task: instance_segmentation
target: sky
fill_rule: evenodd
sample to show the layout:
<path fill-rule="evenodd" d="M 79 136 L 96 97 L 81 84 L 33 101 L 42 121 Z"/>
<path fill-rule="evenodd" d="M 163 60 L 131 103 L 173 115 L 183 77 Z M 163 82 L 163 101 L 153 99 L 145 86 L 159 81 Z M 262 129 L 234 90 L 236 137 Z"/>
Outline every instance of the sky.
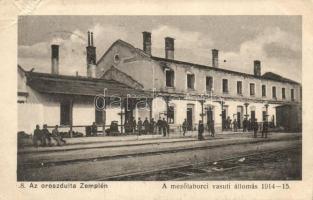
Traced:
<path fill-rule="evenodd" d="M 148 31 L 152 33 L 152 56 L 164 57 L 165 53 L 164 46 L 164 38 L 168 36 L 175 38 L 175 59 L 183 61 L 212 66 L 212 49 L 219 49 L 219 67 L 236 71 L 253 74 L 253 60 L 261 60 L 262 74 L 269 71 L 291 79 L 300 82 L 302 78 L 302 21 L 301 16 L 20 16 L 18 22 L 18 64 L 28 71 L 33 68 L 38 72 L 51 72 L 51 44 L 60 44 L 60 74 L 73 75 L 77 72 L 81 75 L 86 75 L 86 57 L 87 31 L 94 31 L 94 44 L 97 49 L 97 59 L 99 59 L 115 40 L 121 39 L 142 50 L 142 31 Z"/>

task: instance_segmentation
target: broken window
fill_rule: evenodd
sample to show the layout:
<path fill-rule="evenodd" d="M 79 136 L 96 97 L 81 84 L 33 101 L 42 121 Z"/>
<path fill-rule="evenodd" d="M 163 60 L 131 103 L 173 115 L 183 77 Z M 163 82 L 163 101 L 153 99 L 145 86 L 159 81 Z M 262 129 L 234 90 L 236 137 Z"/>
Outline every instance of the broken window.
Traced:
<path fill-rule="evenodd" d="M 172 70 L 166 70 L 166 87 L 174 87 L 174 71 Z"/>
<path fill-rule="evenodd" d="M 212 91 L 213 87 L 213 77 L 209 77 L 211 76 L 207 77 L 206 78 L 206 91 Z"/>
<path fill-rule="evenodd" d="M 250 83 L 250 95 L 253 96 L 255 95 L 255 84 L 254 83 Z"/>
<path fill-rule="evenodd" d="M 262 85 L 262 97 L 265 97 L 266 95 L 266 86 L 264 85 Z"/>
<path fill-rule="evenodd" d="M 282 88 L 282 99 L 285 99 L 286 98 L 285 93 L 285 88 Z"/>
<path fill-rule="evenodd" d="M 237 94 L 240 94 L 241 96 L 242 92 L 242 81 L 237 81 Z"/>
<path fill-rule="evenodd" d="M 228 80 L 227 79 L 223 79 L 222 83 L 223 89 L 223 93 L 228 93 Z"/>
<path fill-rule="evenodd" d="M 276 98 L 276 87 L 274 85 L 272 88 L 272 98 Z"/>
<path fill-rule="evenodd" d="M 187 74 L 187 88 L 190 89 L 194 89 L 195 75 L 193 74 Z"/>

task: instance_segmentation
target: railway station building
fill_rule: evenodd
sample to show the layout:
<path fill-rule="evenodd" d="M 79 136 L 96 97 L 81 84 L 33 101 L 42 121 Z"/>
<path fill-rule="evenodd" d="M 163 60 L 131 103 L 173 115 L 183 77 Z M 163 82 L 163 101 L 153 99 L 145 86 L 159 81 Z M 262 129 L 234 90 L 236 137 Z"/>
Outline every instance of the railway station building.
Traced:
<path fill-rule="evenodd" d="M 301 113 L 301 84 L 271 72 L 262 73 L 260 60 L 251 60 L 251 74 L 220 68 L 219 63 L 219 51 L 215 49 L 211 50 L 212 56 L 212 63 L 203 65 L 175 60 L 175 51 L 174 38 L 166 37 L 164 43 L 165 58 L 152 56 L 151 32 L 143 32 L 143 48 L 139 49 L 124 40 L 116 40 L 97 61 L 96 48 L 93 44 L 93 34 L 88 32 L 87 61 L 87 76 L 65 76 L 58 73 L 59 54 L 58 45 L 51 45 L 51 74 L 26 71 L 19 65 L 18 70 L 18 131 L 32 132 L 36 124 L 61 125 L 63 129 L 69 128 L 75 131 L 83 131 L 84 127 L 96 122 L 101 127 L 105 127 L 115 120 L 120 126 L 120 131 L 123 132 L 123 124 L 127 121 L 140 118 L 156 119 L 165 118 L 173 131 L 178 130 L 186 118 L 189 130 L 195 130 L 200 119 L 206 122 L 214 120 L 217 129 L 223 128 L 228 117 L 232 120 L 236 119 L 241 127 L 244 118 L 256 119 L 260 122 L 267 120 L 276 126 L 280 126 L 290 131 L 301 129 L 302 124 Z M 292 123 L 286 123 L 290 119 L 292 115 Z"/>

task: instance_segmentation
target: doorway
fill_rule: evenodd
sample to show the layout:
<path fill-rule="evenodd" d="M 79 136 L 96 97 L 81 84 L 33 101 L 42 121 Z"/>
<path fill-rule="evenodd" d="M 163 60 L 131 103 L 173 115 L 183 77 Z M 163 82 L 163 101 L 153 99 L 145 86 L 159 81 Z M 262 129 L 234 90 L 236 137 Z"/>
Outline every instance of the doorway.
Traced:
<path fill-rule="evenodd" d="M 239 129 L 240 129 L 242 125 L 243 113 L 243 106 L 237 106 L 237 125 Z"/>
<path fill-rule="evenodd" d="M 212 123 L 213 119 L 213 111 L 211 107 L 208 107 L 207 112 L 206 110 L 207 120 L 207 124 L 210 124 L 211 121 Z"/>
<path fill-rule="evenodd" d="M 187 130 L 190 131 L 193 129 L 193 108 L 192 106 L 188 106 L 187 109 Z"/>
<path fill-rule="evenodd" d="M 253 111 L 255 110 L 251 111 L 251 122 L 254 122 L 255 118 L 255 111 Z"/>

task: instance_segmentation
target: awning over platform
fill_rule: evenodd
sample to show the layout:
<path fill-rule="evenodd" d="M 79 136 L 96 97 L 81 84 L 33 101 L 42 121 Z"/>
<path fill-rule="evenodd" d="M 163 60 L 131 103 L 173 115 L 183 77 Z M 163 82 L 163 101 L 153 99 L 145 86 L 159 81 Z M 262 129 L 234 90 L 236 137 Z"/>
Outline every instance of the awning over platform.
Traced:
<path fill-rule="evenodd" d="M 57 94 L 73 95 L 94 96 L 104 94 L 104 90 L 106 90 L 106 96 L 112 96 L 125 97 L 129 96 L 136 97 L 134 96 L 143 97 L 152 97 L 151 93 L 143 90 L 137 89 L 132 88 L 124 84 L 117 81 L 111 80 L 107 80 L 94 78 L 58 75 L 44 73 L 30 72 L 26 72 L 27 78 L 27 85 L 28 85 L 35 90 L 42 93 Z"/>

